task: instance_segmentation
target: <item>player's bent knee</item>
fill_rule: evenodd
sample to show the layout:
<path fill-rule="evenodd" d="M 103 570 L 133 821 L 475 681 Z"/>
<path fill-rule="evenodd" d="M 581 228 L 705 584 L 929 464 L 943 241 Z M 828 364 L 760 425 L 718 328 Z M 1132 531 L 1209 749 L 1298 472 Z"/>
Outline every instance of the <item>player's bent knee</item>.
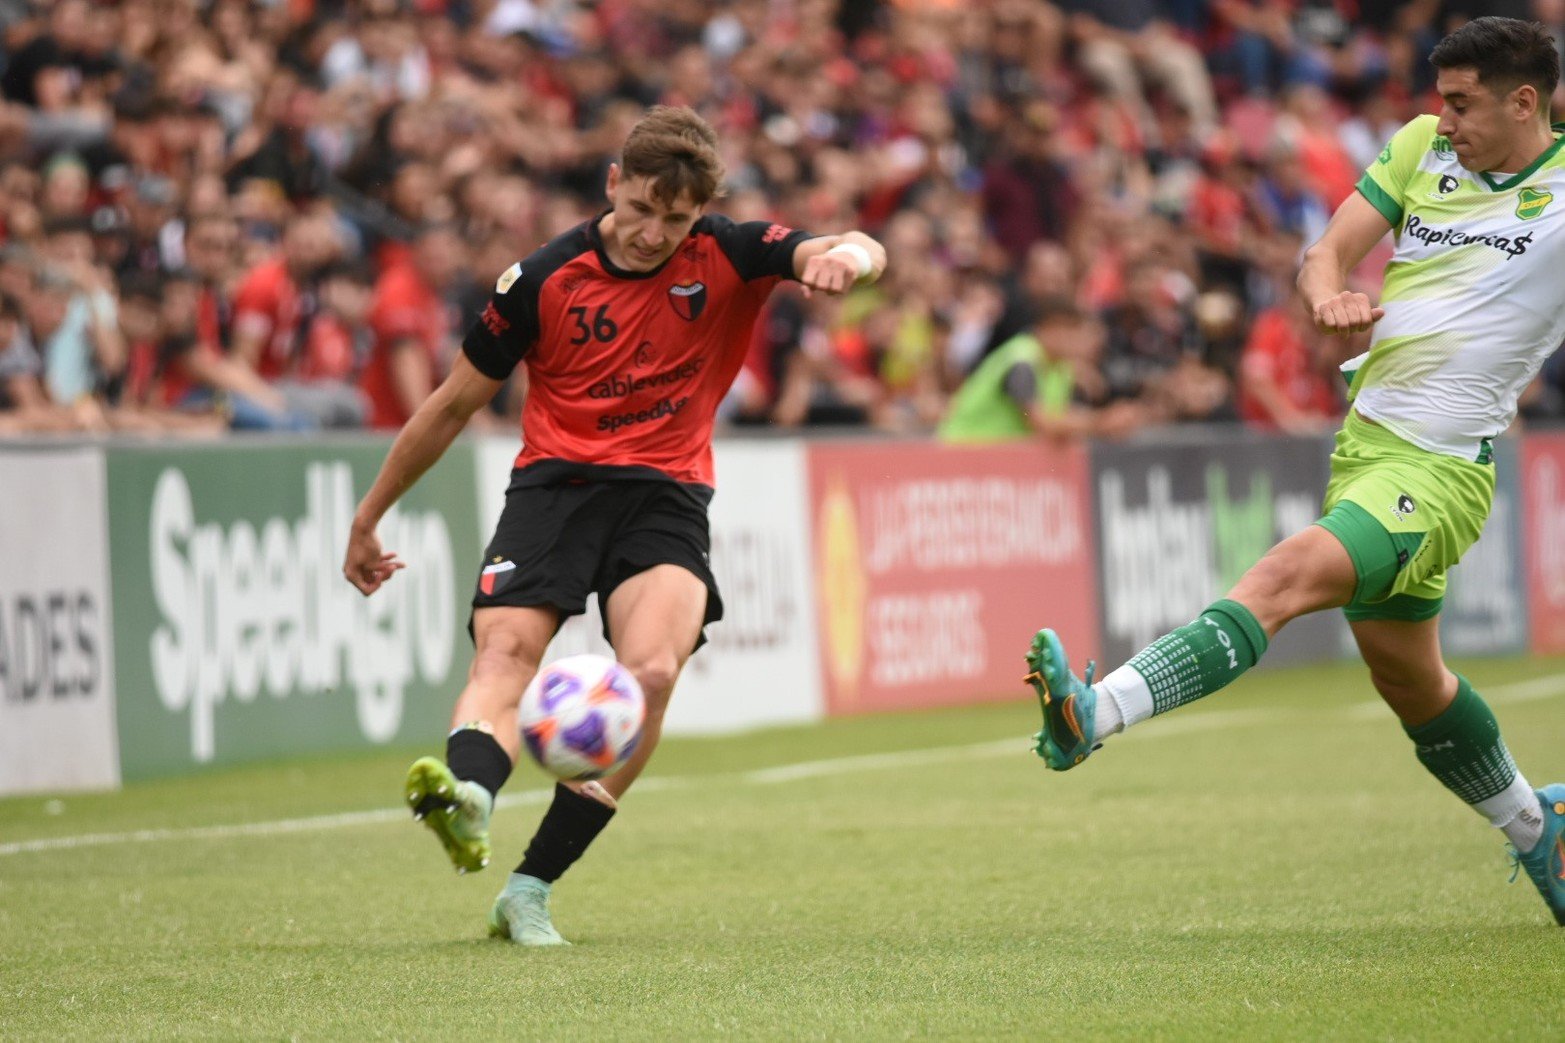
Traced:
<path fill-rule="evenodd" d="M 653 712 L 655 704 L 660 714 L 678 677 L 680 664 L 674 655 L 666 654 L 631 661 L 624 664 L 636 678 L 647 698 L 649 715 Z"/>

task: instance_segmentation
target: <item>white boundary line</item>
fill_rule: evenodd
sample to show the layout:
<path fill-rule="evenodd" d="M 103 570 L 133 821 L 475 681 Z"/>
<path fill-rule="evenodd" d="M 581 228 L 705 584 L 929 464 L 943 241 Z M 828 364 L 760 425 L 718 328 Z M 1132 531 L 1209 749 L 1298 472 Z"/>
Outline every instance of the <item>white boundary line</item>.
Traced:
<path fill-rule="evenodd" d="M 966 761 L 1028 752 L 1030 744 L 1026 737 L 957 745 L 808 761 L 726 775 L 649 778 L 637 784 L 637 792 L 678 790 L 721 783 L 772 785 L 874 770 Z M 0 844 L 0 856 L 126 844 L 280 835 L 408 820 L 407 810 L 392 808 L 259 822 L 63 836 Z M 1256 707 L 1217 711 L 1163 721 L 1156 728 L 1132 732 L 1125 740 L 1143 740 L 1272 723 L 1283 717 L 1300 717 L 1299 710 Z M 1502 703 L 1532 702 L 1565 694 L 1565 673 L 1486 688 L 1483 694 L 1487 701 Z M 538 789 L 500 796 L 496 808 L 542 805 L 551 798 L 552 789 Z M 1390 711 L 1379 700 L 1351 704 L 1342 713 L 1354 719 L 1390 716 Z"/>

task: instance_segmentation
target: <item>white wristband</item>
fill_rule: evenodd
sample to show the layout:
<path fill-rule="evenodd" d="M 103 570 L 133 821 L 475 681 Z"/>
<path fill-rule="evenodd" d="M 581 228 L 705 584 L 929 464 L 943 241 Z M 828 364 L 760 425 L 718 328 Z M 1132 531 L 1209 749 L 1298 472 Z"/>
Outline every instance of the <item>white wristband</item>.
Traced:
<path fill-rule="evenodd" d="M 852 259 L 856 268 L 856 279 L 862 279 L 873 272 L 873 261 L 867 249 L 855 243 L 843 242 L 832 247 L 825 253 L 832 254 L 842 254 Z"/>

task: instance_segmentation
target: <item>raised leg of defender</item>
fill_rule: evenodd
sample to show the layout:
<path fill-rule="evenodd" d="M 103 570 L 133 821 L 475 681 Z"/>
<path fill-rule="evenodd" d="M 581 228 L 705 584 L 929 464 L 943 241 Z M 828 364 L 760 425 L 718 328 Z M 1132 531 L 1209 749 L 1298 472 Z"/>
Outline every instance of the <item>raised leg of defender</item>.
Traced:
<path fill-rule="evenodd" d="M 1357 582 L 1353 562 L 1339 540 L 1320 526 L 1311 526 L 1277 545 L 1242 577 L 1227 597 L 1204 609 L 1195 620 L 1161 637 L 1099 682 L 1079 679 L 1072 673 L 1061 638 L 1052 628 L 1038 631 L 1026 656 L 1029 671 L 1026 680 L 1039 696 L 1043 722 L 1035 748 L 1051 769 L 1065 771 L 1081 763 L 1110 736 L 1130 726 L 1221 689 L 1255 664 L 1264 653 L 1270 639 L 1287 621 L 1312 611 L 1348 603 Z"/>

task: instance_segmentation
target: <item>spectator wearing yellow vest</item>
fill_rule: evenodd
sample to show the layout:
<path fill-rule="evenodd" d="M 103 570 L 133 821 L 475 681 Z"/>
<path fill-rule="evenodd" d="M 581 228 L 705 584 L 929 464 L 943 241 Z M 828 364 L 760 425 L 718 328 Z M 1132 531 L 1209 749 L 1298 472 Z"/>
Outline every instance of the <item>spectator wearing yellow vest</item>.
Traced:
<path fill-rule="evenodd" d="M 1112 437 L 1126 434 L 1141 423 L 1141 408 L 1125 401 L 1101 409 L 1085 404 L 1093 398 L 1094 385 L 1102 383 L 1095 369 L 1103 338 L 1100 324 L 1070 301 L 1059 299 L 1044 301 L 1029 328 L 1004 342 L 981 361 L 953 396 L 947 415 L 937 430 L 941 441 L 972 444 L 1013 440 L 1035 435 L 1061 440 L 1099 435 Z"/>

